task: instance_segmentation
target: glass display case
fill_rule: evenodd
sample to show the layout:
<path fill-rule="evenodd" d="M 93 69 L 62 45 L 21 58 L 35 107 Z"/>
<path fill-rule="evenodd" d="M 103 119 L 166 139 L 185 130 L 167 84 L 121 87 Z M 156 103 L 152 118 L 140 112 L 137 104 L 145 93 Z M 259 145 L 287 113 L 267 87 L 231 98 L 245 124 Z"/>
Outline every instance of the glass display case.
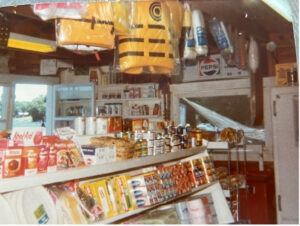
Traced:
<path fill-rule="evenodd" d="M 74 119 L 77 117 L 87 117 L 94 116 L 94 83 L 89 83 L 87 84 L 73 84 L 55 85 L 53 89 L 53 121 L 53 125 L 52 129 L 53 131 L 57 128 L 67 126 L 73 127 Z"/>

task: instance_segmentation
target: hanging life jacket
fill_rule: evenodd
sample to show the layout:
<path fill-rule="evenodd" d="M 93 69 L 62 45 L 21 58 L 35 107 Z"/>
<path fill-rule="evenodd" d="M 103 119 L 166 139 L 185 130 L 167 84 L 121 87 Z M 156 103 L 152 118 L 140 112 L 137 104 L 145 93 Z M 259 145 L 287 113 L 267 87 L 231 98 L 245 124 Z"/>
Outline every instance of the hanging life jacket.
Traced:
<path fill-rule="evenodd" d="M 146 1 L 142 2 L 134 2 L 134 17 L 133 19 L 134 23 L 131 31 L 131 35 L 122 35 L 118 37 L 118 55 L 120 63 L 120 68 L 122 72 L 132 74 L 141 74 L 146 67 L 151 73 L 168 74 L 174 70 L 174 60 L 169 26 L 169 11 L 165 3 L 158 1 Z"/>
<path fill-rule="evenodd" d="M 92 50 L 107 49 L 114 49 L 114 40 L 113 15 L 112 7 L 110 2 L 90 2 L 88 6 L 88 11 L 86 15 L 81 19 L 57 19 L 57 43 L 64 47 L 80 45 L 84 45 L 88 47 L 86 48 Z"/>

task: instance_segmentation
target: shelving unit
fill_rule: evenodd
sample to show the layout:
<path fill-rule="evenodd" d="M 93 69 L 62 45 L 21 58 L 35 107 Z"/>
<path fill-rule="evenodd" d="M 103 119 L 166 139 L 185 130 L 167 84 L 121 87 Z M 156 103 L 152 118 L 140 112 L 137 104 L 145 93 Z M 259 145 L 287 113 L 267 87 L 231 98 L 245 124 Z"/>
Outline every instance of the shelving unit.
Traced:
<path fill-rule="evenodd" d="M 193 189 L 192 191 L 179 196 L 165 201 L 148 207 L 136 209 L 136 210 L 121 214 L 115 217 L 110 218 L 99 222 L 94 223 L 96 224 L 108 224 L 116 222 L 131 216 L 133 216 L 135 215 L 158 207 L 176 200 L 179 199 L 186 197 L 202 190 L 219 182 L 213 182 L 211 183 L 205 184 Z"/>
<path fill-rule="evenodd" d="M 42 185 L 50 184 L 65 181 L 95 176 L 99 176 L 111 174 L 123 171 L 165 162 L 174 160 L 186 157 L 197 154 L 202 152 L 207 148 L 203 146 L 203 147 L 188 149 L 181 150 L 177 152 L 170 153 L 154 156 L 150 156 L 123 161 L 103 164 L 65 170 L 49 173 L 39 174 L 31 176 L 23 176 L 12 178 L 8 178 L 0 180 L 0 193 L 13 191 L 26 188 Z"/>
<path fill-rule="evenodd" d="M 225 189 L 224 194 L 230 201 L 230 209 L 234 209 L 234 205 L 232 199 L 232 192 L 236 191 L 237 200 L 235 216 L 236 214 L 236 221 L 239 222 L 240 220 L 240 208 L 241 210 L 240 201 L 240 189 L 246 189 L 246 208 L 248 208 L 248 198 L 247 179 L 246 175 L 247 169 L 246 171 L 247 165 L 247 157 L 246 144 L 246 140 L 243 138 L 241 142 L 237 144 L 225 142 L 208 142 L 207 147 L 208 151 L 211 153 L 227 153 L 228 158 L 227 163 L 228 161 L 228 174 L 230 177 L 231 173 L 231 167 L 232 155 L 236 153 L 236 171 L 238 175 L 240 172 L 239 164 L 240 160 L 240 148 L 242 149 L 243 159 L 243 169 L 245 180 L 244 184 L 241 186 L 237 185 L 237 187 L 233 190 L 226 190 Z M 246 214 L 248 211 L 248 209 L 246 209 Z"/>
<path fill-rule="evenodd" d="M 147 90 L 147 87 L 152 87 L 154 89 L 158 84 L 148 83 L 150 84 L 119 84 L 103 86 L 100 86 L 98 90 L 98 99 L 95 101 L 96 105 L 96 116 L 100 115 L 100 112 L 106 112 L 101 114 L 104 116 L 121 116 L 125 119 L 129 119 L 140 118 L 142 119 L 147 118 L 154 121 L 164 121 L 164 103 L 162 97 L 158 97 L 157 93 L 153 92 L 149 97 L 145 97 L 148 95 L 143 95 L 141 90 Z M 147 105 L 149 109 L 149 115 L 137 115 L 139 114 L 133 115 L 131 113 L 131 109 L 135 104 L 140 106 Z M 116 115 L 112 114 L 112 115 L 108 114 L 104 106 L 110 104 L 121 104 L 122 112 Z M 136 88 L 140 89 L 140 96 L 134 98 L 126 96 L 125 97 L 124 90 L 129 87 L 130 88 Z M 153 115 L 153 109 L 155 104 L 159 104 L 159 115 Z M 103 98 L 104 95 L 107 98 Z"/>
<path fill-rule="evenodd" d="M 85 117 L 94 116 L 94 83 L 88 83 L 86 84 L 71 84 L 53 85 L 53 96 L 52 98 L 53 102 L 51 116 L 52 114 L 51 134 L 56 128 L 66 126 L 73 126 L 73 122 L 74 118 L 80 116 Z"/>

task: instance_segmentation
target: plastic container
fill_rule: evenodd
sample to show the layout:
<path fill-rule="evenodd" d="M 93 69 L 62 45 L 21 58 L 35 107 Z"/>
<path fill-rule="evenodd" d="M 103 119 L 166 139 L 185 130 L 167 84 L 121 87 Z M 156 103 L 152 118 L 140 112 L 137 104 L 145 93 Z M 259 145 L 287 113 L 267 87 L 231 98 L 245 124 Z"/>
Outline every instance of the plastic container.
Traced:
<path fill-rule="evenodd" d="M 209 20 L 209 24 L 210 30 L 218 47 L 221 52 L 221 54 L 232 54 L 233 52 L 233 48 L 231 43 L 225 26 L 223 22 L 224 21 L 220 21 L 215 17 L 214 17 Z"/>
<path fill-rule="evenodd" d="M 40 186 L 36 187 L 19 191 L 17 193 L 17 202 L 16 211 L 21 224 L 58 224 L 58 219 L 55 205 L 50 195 L 44 187 Z"/>
<path fill-rule="evenodd" d="M 0 224 L 17 224 L 19 223 L 16 216 L 11 207 L 11 206 L 7 200 L 1 195 L 0 196 L 0 204 L 1 208 L 0 215 Z"/>
<path fill-rule="evenodd" d="M 195 40 L 195 49 L 197 54 L 200 55 L 207 55 L 208 51 L 207 37 L 207 33 L 206 31 L 204 17 L 201 11 L 199 10 L 193 10 L 192 13 L 192 21 L 194 34 Z"/>

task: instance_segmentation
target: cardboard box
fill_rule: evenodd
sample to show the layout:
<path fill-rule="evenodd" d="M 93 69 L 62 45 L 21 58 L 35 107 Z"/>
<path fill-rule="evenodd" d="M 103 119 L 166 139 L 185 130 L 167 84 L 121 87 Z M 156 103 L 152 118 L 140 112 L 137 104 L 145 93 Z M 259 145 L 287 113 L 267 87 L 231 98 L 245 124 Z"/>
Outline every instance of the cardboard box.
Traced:
<path fill-rule="evenodd" d="M 275 65 L 276 81 L 276 86 L 279 87 L 284 86 L 288 86 L 288 70 L 295 68 L 297 68 L 297 66 L 296 62 L 292 63 L 288 63 L 278 64 Z M 298 86 L 298 81 L 297 84 Z"/>

